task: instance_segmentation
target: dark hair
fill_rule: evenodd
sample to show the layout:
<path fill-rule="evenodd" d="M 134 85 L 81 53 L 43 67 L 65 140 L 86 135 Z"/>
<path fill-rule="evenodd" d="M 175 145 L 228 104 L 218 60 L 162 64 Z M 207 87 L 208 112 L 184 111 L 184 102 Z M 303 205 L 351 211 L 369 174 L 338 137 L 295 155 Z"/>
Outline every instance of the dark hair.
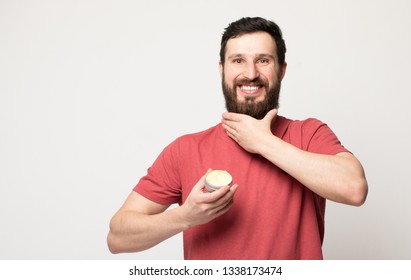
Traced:
<path fill-rule="evenodd" d="M 220 51 L 220 60 L 223 64 L 225 60 L 226 45 L 228 40 L 248 33 L 258 32 L 261 31 L 269 33 L 274 40 L 276 44 L 277 54 L 278 61 L 280 65 L 283 65 L 285 61 L 285 56 L 286 48 L 285 43 L 283 39 L 281 30 L 277 24 L 273 22 L 260 17 L 246 17 L 229 24 L 222 35 Z"/>

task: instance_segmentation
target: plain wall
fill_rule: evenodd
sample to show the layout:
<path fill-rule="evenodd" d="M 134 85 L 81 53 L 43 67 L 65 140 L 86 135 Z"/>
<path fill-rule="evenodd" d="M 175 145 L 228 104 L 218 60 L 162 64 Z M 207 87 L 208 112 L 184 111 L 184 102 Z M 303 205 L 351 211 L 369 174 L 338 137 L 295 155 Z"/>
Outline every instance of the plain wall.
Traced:
<path fill-rule="evenodd" d="M 288 68 L 282 86 L 280 114 L 294 119 L 319 118 L 330 126 L 342 141 L 363 163 L 369 184 L 369 195 L 366 204 L 360 208 L 328 202 L 327 206 L 324 254 L 327 259 L 411 259 L 411 215 L 410 158 L 411 32 L 410 1 L 374 1 L 370 0 L 316 1 L 188 1 L 96 1 L 30 1 L 0 0 L 0 259 L 182 259 L 182 242 L 180 234 L 147 251 L 134 254 L 110 255 L 106 245 L 109 220 L 122 204 L 131 190 L 164 147 L 180 135 L 203 130 L 219 122 L 224 106 L 218 70 L 220 36 L 227 24 L 244 16 L 261 16 L 276 21 L 282 28 L 288 49 L 286 57 Z"/>

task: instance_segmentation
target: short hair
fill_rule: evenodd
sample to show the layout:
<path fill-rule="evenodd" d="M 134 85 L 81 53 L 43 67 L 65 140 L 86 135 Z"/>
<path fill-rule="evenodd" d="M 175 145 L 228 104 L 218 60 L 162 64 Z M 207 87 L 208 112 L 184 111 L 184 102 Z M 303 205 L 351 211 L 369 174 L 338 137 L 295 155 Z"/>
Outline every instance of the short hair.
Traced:
<path fill-rule="evenodd" d="M 285 61 L 286 46 L 282 36 L 282 32 L 278 25 L 274 22 L 260 17 L 245 17 L 229 24 L 227 28 L 226 27 L 222 36 L 220 50 L 220 60 L 224 65 L 225 59 L 226 46 L 229 39 L 237 37 L 245 34 L 257 32 L 267 32 L 274 40 L 276 44 L 277 56 L 278 61 L 280 65 L 283 65 Z"/>

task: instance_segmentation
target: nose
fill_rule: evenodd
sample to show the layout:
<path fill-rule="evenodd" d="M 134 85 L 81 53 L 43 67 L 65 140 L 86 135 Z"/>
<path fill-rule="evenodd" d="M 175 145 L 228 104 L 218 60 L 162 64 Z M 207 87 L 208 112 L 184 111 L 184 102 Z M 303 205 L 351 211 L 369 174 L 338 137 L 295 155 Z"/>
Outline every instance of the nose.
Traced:
<path fill-rule="evenodd" d="M 243 76 L 248 79 L 251 80 L 253 80 L 259 76 L 259 74 L 258 69 L 254 63 L 248 63 L 245 67 L 243 72 Z"/>

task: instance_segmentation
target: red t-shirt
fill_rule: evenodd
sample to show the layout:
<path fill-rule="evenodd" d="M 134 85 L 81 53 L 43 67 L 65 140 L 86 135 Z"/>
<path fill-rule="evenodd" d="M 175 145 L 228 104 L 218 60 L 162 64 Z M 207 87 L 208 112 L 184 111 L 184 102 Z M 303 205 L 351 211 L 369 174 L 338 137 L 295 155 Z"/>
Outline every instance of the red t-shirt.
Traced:
<path fill-rule="evenodd" d="M 227 170 L 233 177 L 233 183 L 237 183 L 239 187 L 234 198 L 234 206 L 225 214 L 206 224 L 193 227 L 183 233 L 184 259 L 322 259 L 322 244 L 324 232 L 325 199 L 312 192 L 282 170 L 261 156 L 247 152 L 228 136 L 220 124 L 205 131 L 180 137 L 166 147 L 133 190 L 153 201 L 162 204 L 183 203 L 193 187 L 209 168 Z M 327 125 L 315 119 L 308 119 L 304 121 L 294 121 L 278 116 L 272 128 L 273 134 L 287 142 L 307 151 L 322 154 L 335 154 L 347 151 Z"/>

